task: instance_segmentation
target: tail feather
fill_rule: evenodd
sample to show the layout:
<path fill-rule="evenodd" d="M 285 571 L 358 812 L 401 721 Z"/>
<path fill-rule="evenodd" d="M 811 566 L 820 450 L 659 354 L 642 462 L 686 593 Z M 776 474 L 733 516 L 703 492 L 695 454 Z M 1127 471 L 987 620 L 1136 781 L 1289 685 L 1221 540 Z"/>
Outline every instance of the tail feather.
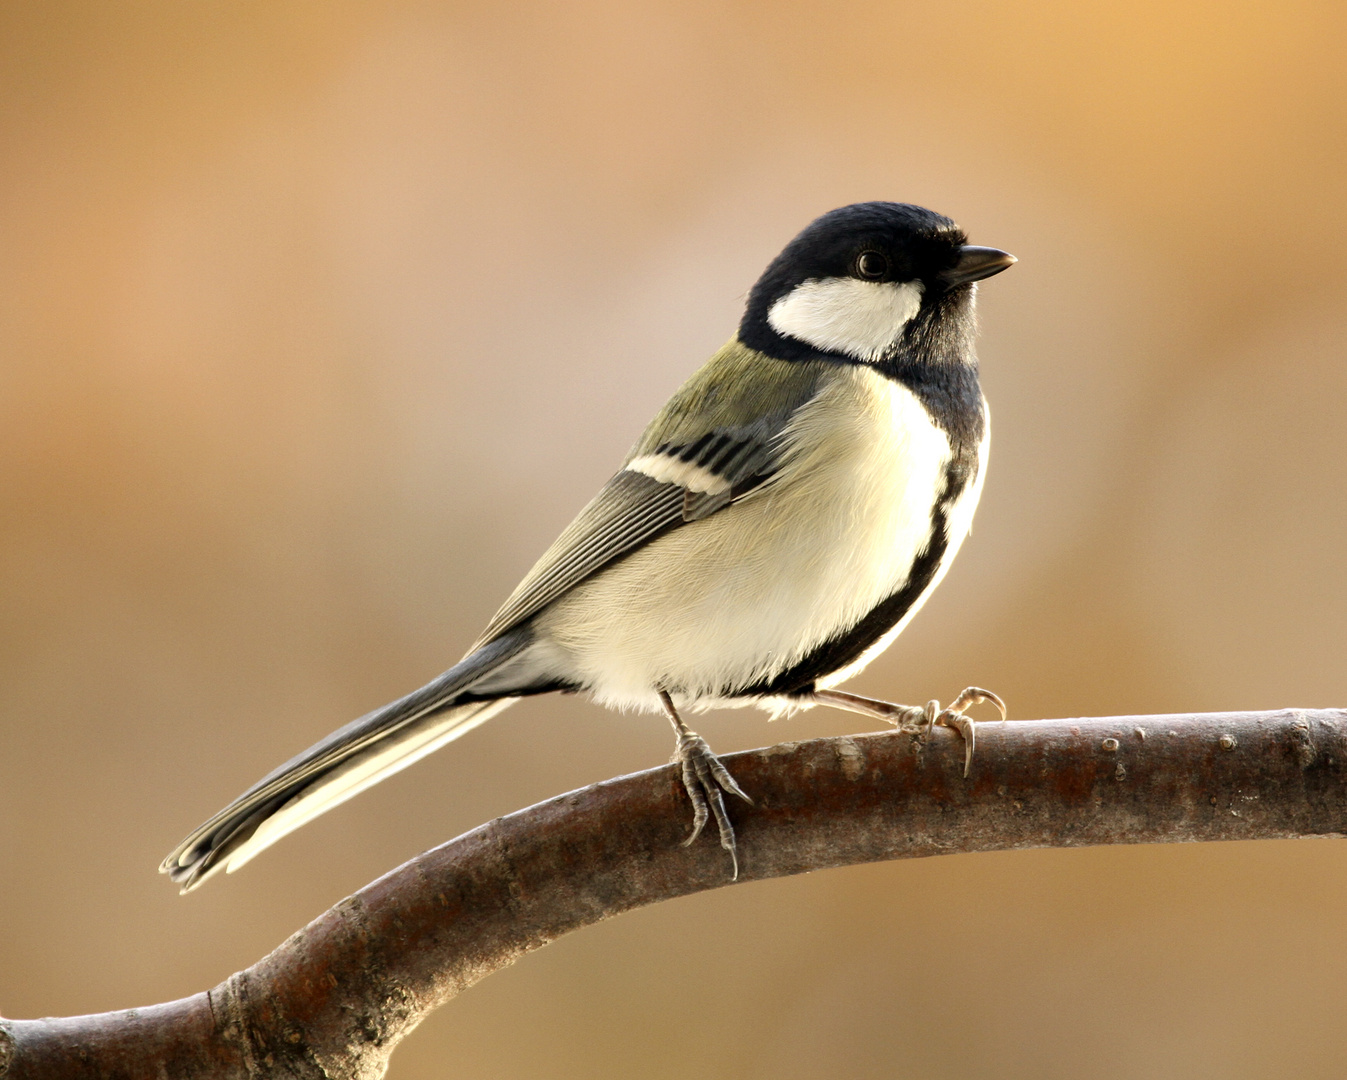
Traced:
<path fill-rule="evenodd" d="M 523 631 L 504 636 L 482 647 L 426 686 L 337 730 L 262 779 L 194 831 L 159 866 L 187 893 L 221 870 L 232 872 L 288 833 L 381 780 L 406 767 L 482 723 L 518 699 L 511 697 L 463 701 L 473 684 L 517 655 L 530 641 Z"/>

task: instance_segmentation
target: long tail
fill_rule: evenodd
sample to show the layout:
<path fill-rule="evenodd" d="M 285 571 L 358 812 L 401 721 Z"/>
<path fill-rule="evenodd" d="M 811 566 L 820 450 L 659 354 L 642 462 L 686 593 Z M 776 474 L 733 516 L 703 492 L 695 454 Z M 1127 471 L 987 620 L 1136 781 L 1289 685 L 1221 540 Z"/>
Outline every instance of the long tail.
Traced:
<path fill-rule="evenodd" d="M 160 870 L 182 885 L 182 893 L 190 891 L 221 870 L 231 873 L 291 831 L 478 726 L 514 702 L 517 697 L 470 698 L 471 687 L 520 653 L 529 644 L 526 633 L 513 633 L 486 644 L 426 686 L 343 727 L 272 772 L 191 833 L 161 864 Z"/>

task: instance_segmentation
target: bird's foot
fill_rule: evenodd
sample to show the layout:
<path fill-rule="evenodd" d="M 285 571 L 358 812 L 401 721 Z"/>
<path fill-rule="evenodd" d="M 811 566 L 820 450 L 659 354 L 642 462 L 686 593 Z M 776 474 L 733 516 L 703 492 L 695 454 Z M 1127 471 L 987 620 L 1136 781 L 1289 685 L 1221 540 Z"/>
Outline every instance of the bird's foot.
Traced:
<path fill-rule="evenodd" d="M 1007 719 L 1006 705 L 999 696 L 989 691 L 976 687 L 966 687 L 946 709 L 940 711 L 938 702 L 928 702 L 928 710 L 933 707 L 937 714 L 928 721 L 931 726 L 938 725 L 949 727 L 958 731 L 965 742 L 965 754 L 964 777 L 969 776 L 975 745 L 975 722 L 965 715 L 966 710 L 977 704 L 989 702 L 996 707 L 1003 722 Z"/>
<path fill-rule="evenodd" d="M 683 785 L 693 806 L 693 828 L 682 846 L 689 846 L 696 840 L 713 814 L 719 831 L 720 845 L 732 856 L 732 880 L 737 880 L 738 870 L 736 837 L 724 803 L 723 792 L 730 792 L 752 805 L 752 800 L 740 787 L 704 739 L 683 723 L 667 693 L 661 692 L 660 696 L 667 714 L 676 731 L 677 739 L 673 761 L 681 765 Z"/>
<path fill-rule="evenodd" d="M 965 744 L 964 777 L 969 775 L 975 744 L 975 723 L 964 713 L 975 704 L 990 702 L 998 709 L 1002 722 L 1007 718 L 1006 706 L 998 695 L 977 687 L 968 687 L 944 710 L 936 700 L 931 700 L 923 707 L 901 705 L 834 690 L 818 690 L 811 695 L 816 702 L 874 717 L 892 724 L 902 731 L 913 734 L 928 732 L 935 726 L 944 726 L 958 731 Z"/>

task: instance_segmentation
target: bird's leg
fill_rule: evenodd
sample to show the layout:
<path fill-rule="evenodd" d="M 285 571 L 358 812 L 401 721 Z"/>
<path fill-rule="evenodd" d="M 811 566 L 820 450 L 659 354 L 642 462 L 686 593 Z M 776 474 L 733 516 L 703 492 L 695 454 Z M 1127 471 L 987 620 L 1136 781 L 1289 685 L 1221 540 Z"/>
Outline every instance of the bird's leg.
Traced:
<path fill-rule="evenodd" d="M 809 697 L 816 703 L 830 706 L 879 719 L 911 734 L 919 733 L 924 725 L 929 728 L 940 708 L 938 701 L 931 701 L 924 707 L 901 705 L 837 690 L 815 690 Z"/>
<path fill-rule="evenodd" d="M 975 744 L 975 724 L 964 713 L 974 705 L 989 701 L 997 708 L 1003 722 L 1007 717 L 1006 706 L 998 695 L 977 687 L 968 687 L 944 710 L 936 700 L 929 701 L 925 707 L 905 706 L 835 690 L 815 690 L 810 697 L 815 702 L 877 718 L 892 724 L 905 732 L 918 733 L 923 725 L 928 729 L 936 725 L 953 728 L 959 732 L 965 744 L 964 777 L 969 775 Z"/>
<path fill-rule="evenodd" d="M 722 791 L 727 791 L 752 804 L 752 800 L 739 786 L 703 738 L 687 728 L 681 719 L 668 693 L 660 690 L 660 700 L 675 730 L 677 738 L 673 760 L 681 765 L 683 785 L 693 806 L 694 815 L 692 832 L 682 844 L 687 847 L 697 839 L 710 816 L 714 814 L 719 832 L 721 846 L 731 855 L 734 881 L 738 877 L 737 849 L 734 831 L 725 807 Z"/>

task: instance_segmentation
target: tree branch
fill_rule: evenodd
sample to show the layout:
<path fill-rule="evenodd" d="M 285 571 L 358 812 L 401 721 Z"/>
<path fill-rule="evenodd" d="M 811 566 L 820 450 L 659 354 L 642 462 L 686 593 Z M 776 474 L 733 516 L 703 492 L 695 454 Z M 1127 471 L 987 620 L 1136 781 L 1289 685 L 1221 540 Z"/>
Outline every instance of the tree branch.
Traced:
<path fill-rule="evenodd" d="M 432 1010 L 492 972 L 569 931 L 637 907 L 729 884 L 729 859 L 709 836 L 690 848 L 680 846 L 691 817 L 680 782 L 668 765 L 573 792 L 485 824 L 404 864 L 332 908 L 256 964 L 205 993 L 158 1006 L 82 1017 L 0 1022 L 0 1080 L 237 1077 L 372 1078 L 382 1076 L 393 1048 Z M 936 729 L 934 743 L 898 732 L 787 743 L 724 758 L 756 805 L 732 807 L 740 842 L 741 880 L 756 880 L 879 860 L 1001 849 L 1344 835 L 1347 825 L 1347 710 L 1286 710 L 1275 712 L 1106 718 L 980 724 L 972 777 L 962 778 L 963 753 L 951 733 Z"/>

